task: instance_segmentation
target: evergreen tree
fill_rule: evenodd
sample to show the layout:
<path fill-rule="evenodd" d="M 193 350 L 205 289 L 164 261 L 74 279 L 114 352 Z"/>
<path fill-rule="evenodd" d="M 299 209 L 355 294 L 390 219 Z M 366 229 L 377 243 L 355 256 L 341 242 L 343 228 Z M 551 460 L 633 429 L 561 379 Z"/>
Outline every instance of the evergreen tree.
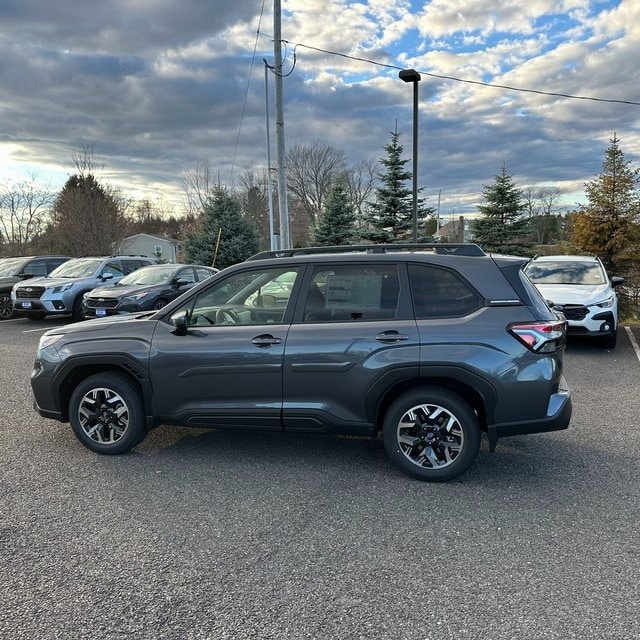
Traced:
<path fill-rule="evenodd" d="M 343 181 L 339 179 L 330 192 L 324 209 L 320 213 L 318 225 L 314 233 L 313 243 L 317 246 L 327 246 L 348 245 L 353 241 L 355 234 L 355 209 L 350 200 Z"/>
<path fill-rule="evenodd" d="M 211 265 L 221 269 L 245 260 L 259 250 L 259 241 L 254 227 L 243 218 L 240 203 L 222 185 L 214 188 L 204 203 L 202 212 L 198 219 L 195 232 L 187 234 L 185 245 L 185 261 L 206 265 Z"/>
<path fill-rule="evenodd" d="M 619 146 L 619 140 L 615 134 L 606 151 L 603 163 L 603 171 L 591 181 L 585 183 L 586 195 L 588 203 L 580 206 L 578 211 L 573 216 L 572 242 L 586 252 L 598 255 L 610 272 L 620 273 L 625 271 L 624 263 L 629 260 L 637 260 L 639 253 L 639 234 L 637 220 L 640 213 L 640 194 L 638 190 L 638 184 L 640 180 L 640 169 L 632 169 Z"/>
<path fill-rule="evenodd" d="M 362 237 L 370 242 L 381 243 L 410 242 L 412 238 L 413 214 L 413 208 L 412 189 L 406 186 L 406 182 L 412 178 L 412 173 L 404 168 L 408 160 L 402 158 L 403 147 L 399 142 L 399 134 L 396 130 L 392 135 L 391 142 L 384 147 L 387 153 L 387 158 L 381 158 L 380 162 L 386 170 L 377 176 L 381 182 L 381 186 L 376 189 L 376 201 L 369 204 L 369 212 L 365 219 L 365 227 L 362 232 Z M 418 235 L 423 236 L 420 222 L 426 215 L 433 214 L 434 209 L 425 207 L 421 199 L 418 203 Z"/>
<path fill-rule="evenodd" d="M 493 184 L 483 186 L 484 204 L 477 206 L 483 217 L 473 221 L 471 226 L 475 240 L 485 251 L 517 255 L 531 255 L 532 251 L 531 245 L 527 238 L 529 230 L 529 222 L 525 216 L 526 207 L 521 193 L 504 165 L 500 173 L 496 176 Z"/>

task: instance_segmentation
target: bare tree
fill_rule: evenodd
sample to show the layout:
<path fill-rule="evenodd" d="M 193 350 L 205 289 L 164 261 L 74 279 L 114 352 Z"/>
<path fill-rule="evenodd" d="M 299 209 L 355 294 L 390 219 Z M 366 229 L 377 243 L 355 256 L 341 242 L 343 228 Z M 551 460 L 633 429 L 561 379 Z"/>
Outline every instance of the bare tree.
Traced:
<path fill-rule="evenodd" d="M 55 245 L 58 251 L 71 255 L 107 255 L 111 253 L 116 243 L 128 235 L 131 220 L 124 215 L 126 204 L 120 193 L 115 189 L 100 184 L 91 173 L 83 176 L 77 175 L 71 176 L 56 199 L 53 207 L 51 233 L 55 234 Z"/>
<path fill-rule="evenodd" d="M 293 195 L 307 215 L 310 226 L 315 229 L 318 215 L 322 209 L 329 194 L 338 176 L 344 173 L 345 167 L 344 151 L 317 141 L 311 144 L 305 145 L 298 144 L 292 147 L 287 155 L 287 188 Z"/>
<path fill-rule="evenodd" d="M 104 164 L 97 161 L 93 145 L 88 143 L 82 138 L 80 148 L 73 150 L 71 154 L 72 168 L 72 172 L 81 177 L 89 175 L 97 177 L 104 168 Z"/>
<path fill-rule="evenodd" d="M 26 180 L 16 183 L 6 182 L 0 193 L 0 232 L 5 243 L 9 245 L 11 253 L 18 255 L 24 255 L 28 246 L 44 229 L 49 212 L 54 200 L 55 194 L 50 186 L 39 182 L 36 174 L 30 174 Z"/>
<path fill-rule="evenodd" d="M 379 181 L 378 176 L 378 163 L 374 160 L 366 160 L 345 171 L 344 178 L 348 195 L 350 200 L 354 207 L 356 214 L 356 226 L 360 228 L 367 205 L 371 198 Z"/>
<path fill-rule="evenodd" d="M 185 204 L 188 213 L 196 215 L 203 211 L 206 202 L 212 196 L 216 189 L 222 187 L 219 174 L 214 178 L 213 171 L 208 160 L 202 159 L 182 173 L 182 181 L 186 199 Z"/>
<path fill-rule="evenodd" d="M 260 250 L 270 249 L 270 234 L 267 179 L 266 170 L 261 170 L 248 169 L 241 174 L 238 181 L 243 216 L 255 229 L 260 241 Z"/>
<path fill-rule="evenodd" d="M 530 228 L 534 236 L 534 241 L 538 244 L 546 244 L 561 232 L 560 215 L 558 204 L 563 192 L 558 187 L 545 186 L 529 186 L 522 189 L 522 193 L 526 216 L 530 219 Z"/>

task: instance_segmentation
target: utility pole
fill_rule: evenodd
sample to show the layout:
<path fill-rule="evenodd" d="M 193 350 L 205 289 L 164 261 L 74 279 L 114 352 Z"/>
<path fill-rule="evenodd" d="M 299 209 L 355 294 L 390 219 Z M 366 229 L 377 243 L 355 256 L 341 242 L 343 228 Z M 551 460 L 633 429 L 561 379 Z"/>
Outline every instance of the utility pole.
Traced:
<path fill-rule="evenodd" d="M 281 0 L 274 0 L 274 57 L 275 91 L 276 143 L 276 158 L 278 173 L 278 198 L 280 221 L 281 247 L 286 250 L 291 248 L 287 194 L 285 162 L 284 123 L 283 94 L 282 59 L 281 26 Z"/>
<path fill-rule="evenodd" d="M 265 82 L 265 113 L 266 135 L 267 172 L 268 200 L 269 221 L 270 241 L 270 249 L 273 250 L 280 248 L 276 236 L 274 228 L 273 194 L 272 191 L 271 166 L 270 140 L 269 113 L 268 71 L 269 67 L 266 60 L 263 59 L 264 64 Z"/>

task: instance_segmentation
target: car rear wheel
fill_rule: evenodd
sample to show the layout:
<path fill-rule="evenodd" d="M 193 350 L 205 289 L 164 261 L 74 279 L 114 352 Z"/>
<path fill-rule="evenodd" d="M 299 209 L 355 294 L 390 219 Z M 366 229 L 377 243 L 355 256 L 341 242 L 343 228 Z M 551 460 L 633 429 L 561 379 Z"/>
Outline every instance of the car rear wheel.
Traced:
<path fill-rule="evenodd" d="M 480 444 L 480 430 L 476 415 L 466 401 L 457 394 L 439 387 L 425 386 L 407 392 L 399 397 L 390 407 L 385 416 L 383 426 L 383 439 L 385 448 L 392 461 L 403 471 L 414 478 L 429 481 L 446 481 L 456 477 L 468 469 L 477 456 Z"/>
<path fill-rule="evenodd" d="M 4 320 L 9 319 L 14 316 L 12 300 L 10 294 L 6 293 L 4 294 L 0 294 L 0 320 Z"/>
<path fill-rule="evenodd" d="M 143 440 L 146 434 L 144 411 L 140 393 L 133 383 L 124 376 L 116 373 L 105 373 L 91 376 L 79 384 L 72 393 L 69 405 L 69 419 L 74 433 L 83 445 L 92 450 L 104 454 L 119 454 L 129 451 Z"/>

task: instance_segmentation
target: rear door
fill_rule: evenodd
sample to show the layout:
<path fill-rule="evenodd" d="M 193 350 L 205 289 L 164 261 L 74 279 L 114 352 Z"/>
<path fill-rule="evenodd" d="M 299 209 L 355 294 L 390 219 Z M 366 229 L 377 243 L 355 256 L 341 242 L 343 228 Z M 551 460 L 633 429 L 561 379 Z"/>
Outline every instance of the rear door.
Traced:
<path fill-rule="evenodd" d="M 316 265 L 307 277 L 287 340 L 284 361 L 284 386 L 283 423 L 286 430 L 300 430 L 371 434 L 376 410 L 385 390 L 405 379 L 417 377 L 419 368 L 419 344 L 417 327 L 412 313 L 405 267 L 402 263 L 357 263 Z"/>

